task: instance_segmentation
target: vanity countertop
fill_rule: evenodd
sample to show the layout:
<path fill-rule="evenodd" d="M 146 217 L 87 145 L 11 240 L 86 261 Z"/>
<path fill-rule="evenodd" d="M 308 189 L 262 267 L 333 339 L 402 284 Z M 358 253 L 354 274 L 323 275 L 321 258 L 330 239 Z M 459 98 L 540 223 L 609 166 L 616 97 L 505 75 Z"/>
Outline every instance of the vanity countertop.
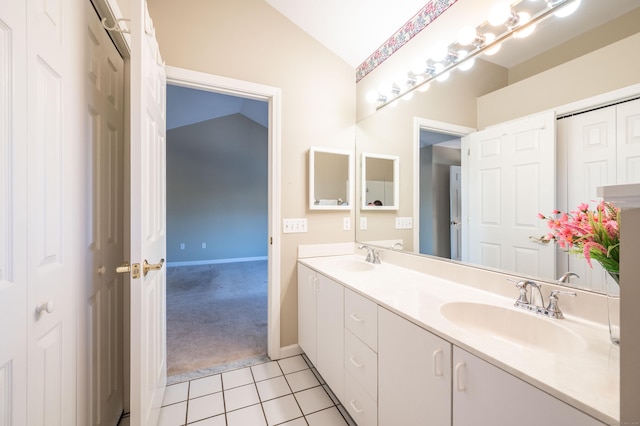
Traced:
<path fill-rule="evenodd" d="M 347 287 L 427 330 L 592 416 L 608 424 L 619 423 L 619 349 L 609 341 L 607 326 L 564 313 L 566 319 L 551 319 L 512 307 L 518 292 L 513 290 L 513 298 L 509 298 L 465 284 L 460 283 L 385 262 L 372 266 L 371 270 L 356 270 L 344 267 L 345 263 L 364 262 L 363 257 L 356 255 L 299 258 L 300 263 L 328 276 Z M 470 327 L 459 326 L 448 320 L 441 312 L 441 306 L 452 302 L 467 302 L 491 305 L 517 311 L 516 315 L 531 315 L 544 326 L 542 322 L 551 321 L 564 328 L 571 334 L 580 336 L 580 348 L 565 347 L 554 350 L 534 347 L 517 341 L 484 335 L 475 331 Z"/>

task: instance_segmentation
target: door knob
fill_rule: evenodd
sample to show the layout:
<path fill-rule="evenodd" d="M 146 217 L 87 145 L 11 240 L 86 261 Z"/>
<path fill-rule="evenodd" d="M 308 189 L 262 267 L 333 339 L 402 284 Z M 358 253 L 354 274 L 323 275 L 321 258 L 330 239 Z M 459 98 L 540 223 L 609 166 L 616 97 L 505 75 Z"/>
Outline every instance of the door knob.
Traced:
<path fill-rule="evenodd" d="M 98 275 L 104 275 L 105 271 L 106 273 L 106 268 L 104 266 L 100 266 L 97 270 Z"/>
<path fill-rule="evenodd" d="M 149 271 L 152 270 L 160 270 L 162 267 L 165 261 L 164 259 L 160 259 L 160 262 L 156 264 L 151 264 L 145 259 L 143 263 L 143 273 L 145 277 Z"/>
<path fill-rule="evenodd" d="M 40 315 L 44 312 L 48 313 L 52 313 L 53 312 L 55 308 L 55 304 L 53 300 L 47 300 L 49 301 L 40 304 L 36 306 L 36 315 Z"/>

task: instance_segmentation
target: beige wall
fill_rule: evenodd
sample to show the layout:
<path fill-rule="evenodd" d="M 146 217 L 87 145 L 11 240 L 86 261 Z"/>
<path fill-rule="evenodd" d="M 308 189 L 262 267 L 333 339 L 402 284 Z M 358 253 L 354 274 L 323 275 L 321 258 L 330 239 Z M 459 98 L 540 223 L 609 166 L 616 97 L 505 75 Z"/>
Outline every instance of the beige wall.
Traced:
<path fill-rule="evenodd" d="M 478 98 L 478 129 L 535 113 L 640 83 L 640 32 L 619 41 L 494 92 Z"/>
<path fill-rule="evenodd" d="M 353 241 L 354 233 L 342 231 L 342 218 L 350 214 L 353 223 L 355 213 L 308 211 L 308 147 L 315 146 L 354 150 L 355 95 L 355 70 L 289 21 L 262 0 L 150 0 L 149 5 L 162 55 L 167 65 L 282 88 L 282 163 L 281 209 L 283 218 L 307 217 L 309 232 L 304 234 L 283 234 L 281 256 L 281 347 L 297 343 L 297 300 L 296 271 L 297 245 L 304 244 Z"/>

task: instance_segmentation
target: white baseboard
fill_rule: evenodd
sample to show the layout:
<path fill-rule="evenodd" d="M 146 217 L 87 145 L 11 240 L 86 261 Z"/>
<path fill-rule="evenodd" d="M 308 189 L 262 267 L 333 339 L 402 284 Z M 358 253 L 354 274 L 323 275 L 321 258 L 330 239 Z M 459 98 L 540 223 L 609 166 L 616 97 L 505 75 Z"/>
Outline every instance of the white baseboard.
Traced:
<path fill-rule="evenodd" d="M 257 257 L 234 258 L 222 259 L 218 259 L 204 260 L 194 261 L 172 262 L 167 262 L 166 267 L 188 266 L 204 265 L 213 264 L 231 263 L 257 261 L 266 260 L 269 258 L 266 256 L 261 256 Z"/>

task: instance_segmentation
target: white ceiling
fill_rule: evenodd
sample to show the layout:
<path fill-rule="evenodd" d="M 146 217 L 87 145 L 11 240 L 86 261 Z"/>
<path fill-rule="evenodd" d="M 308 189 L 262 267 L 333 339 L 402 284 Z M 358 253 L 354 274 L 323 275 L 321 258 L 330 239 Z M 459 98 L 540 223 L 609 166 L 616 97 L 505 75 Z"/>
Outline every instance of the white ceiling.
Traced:
<path fill-rule="evenodd" d="M 428 0 L 332 0 L 264 0 L 294 23 L 351 65 L 355 69 L 428 3 Z M 536 31 L 536 43 L 527 43 L 525 49 L 523 42 L 511 49 L 505 45 L 502 53 L 489 59 L 503 66 L 510 67 L 538 54 L 547 49 L 570 39 L 609 20 L 640 6 L 640 0 L 583 0 L 578 12 L 568 18 L 548 20 L 545 24 L 545 31 Z M 458 0 L 451 8 L 459 9 L 476 0 Z M 523 0 L 538 9 L 543 0 Z"/>

